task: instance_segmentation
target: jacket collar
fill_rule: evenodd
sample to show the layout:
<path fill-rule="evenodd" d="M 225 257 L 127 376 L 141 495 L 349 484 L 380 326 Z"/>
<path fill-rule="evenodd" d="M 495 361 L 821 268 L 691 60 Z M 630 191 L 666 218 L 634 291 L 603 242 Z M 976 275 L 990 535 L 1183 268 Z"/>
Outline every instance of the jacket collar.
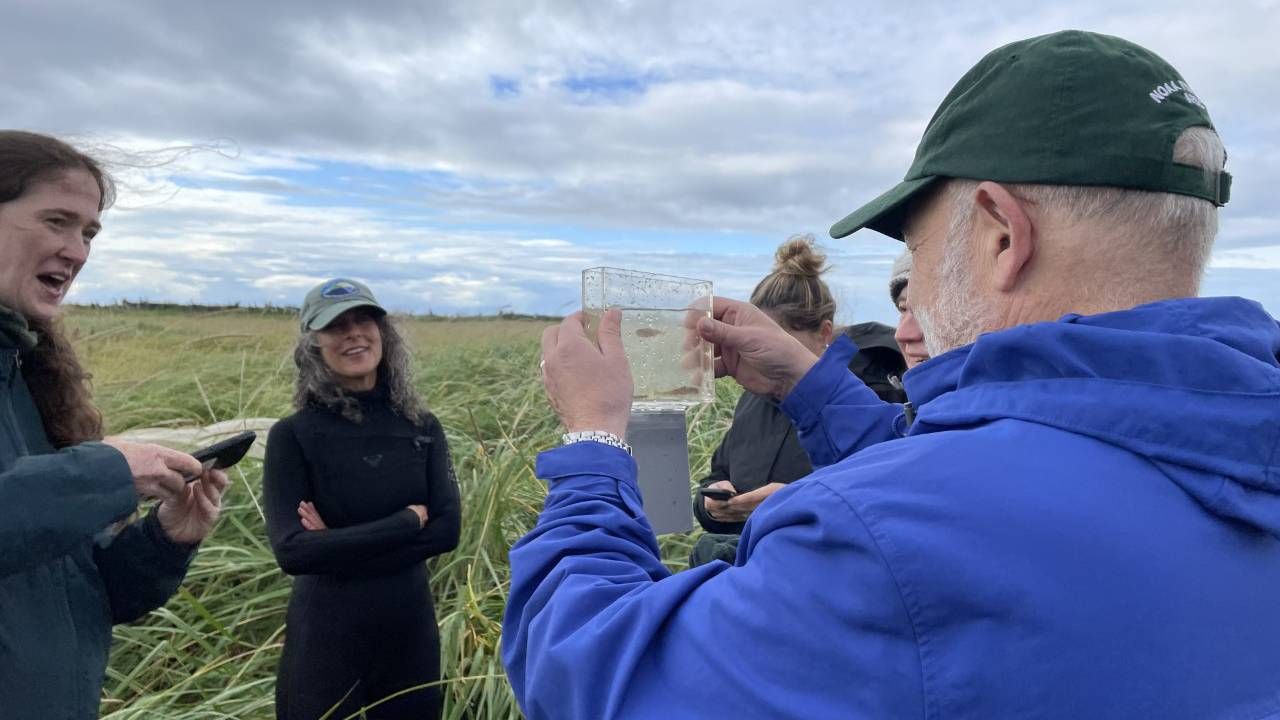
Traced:
<path fill-rule="evenodd" d="M 0 304 L 0 348 L 16 349 L 26 351 L 35 347 L 38 339 L 36 333 L 31 330 L 25 317 L 18 313 Z"/>

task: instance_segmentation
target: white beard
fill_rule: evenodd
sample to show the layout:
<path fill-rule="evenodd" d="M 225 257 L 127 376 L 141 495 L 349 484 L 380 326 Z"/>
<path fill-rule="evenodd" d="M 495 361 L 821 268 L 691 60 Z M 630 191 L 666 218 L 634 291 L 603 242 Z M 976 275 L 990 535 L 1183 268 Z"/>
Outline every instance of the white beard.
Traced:
<path fill-rule="evenodd" d="M 993 314 L 987 303 L 974 289 L 974 280 L 966 256 L 966 242 L 948 237 L 942 263 L 937 274 L 937 284 L 931 306 L 913 305 L 912 310 L 920 326 L 925 345 L 931 357 L 936 357 L 948 351 L 974 342 L 979 335 L 990 328 Z"/>

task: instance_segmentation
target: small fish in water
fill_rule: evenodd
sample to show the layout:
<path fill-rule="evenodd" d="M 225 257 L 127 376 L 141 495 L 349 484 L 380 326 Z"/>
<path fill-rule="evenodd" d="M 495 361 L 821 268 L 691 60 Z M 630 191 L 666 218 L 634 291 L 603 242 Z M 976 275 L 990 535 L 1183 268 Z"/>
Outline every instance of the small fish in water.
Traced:
<path fill-rule="evenodd" d="M 684 386 L 678 388 L 667 390 L 659 394 L 664 395 L 694 395 L 699 394 L 702 392 L 697 388 L 689 386 Z"/>
<path fill-rule="evenodd" d="M 635 335 L 641 338 L 651 338 L 663 334 L 663 331 L 655 328 L 649 328 L 647 327 L 636 330 Z"/>

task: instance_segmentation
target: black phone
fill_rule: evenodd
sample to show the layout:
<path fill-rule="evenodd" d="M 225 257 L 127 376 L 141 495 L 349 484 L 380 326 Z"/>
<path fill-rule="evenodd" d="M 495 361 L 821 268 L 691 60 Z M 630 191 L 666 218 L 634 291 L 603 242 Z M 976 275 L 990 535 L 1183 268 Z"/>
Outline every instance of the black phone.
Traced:
<path fill-rule="evenodd" d="M 698 489 L 698 493 L 705 497 L 720 501 L 726 501 L 734 497 L 737 493 L 731 490 L 720 488 L 702 487 Z"/>
<path fill-rule="evenodd" d="M 191 455 L 202 463 L 204 470 L 229 468 L 235 465 L 245 456 L 257 437 L 256 432 L 252 431 L 246 431 L 195 451 Z M 200 476 L 188 477 L 187 482 L 195 481 Z"/>

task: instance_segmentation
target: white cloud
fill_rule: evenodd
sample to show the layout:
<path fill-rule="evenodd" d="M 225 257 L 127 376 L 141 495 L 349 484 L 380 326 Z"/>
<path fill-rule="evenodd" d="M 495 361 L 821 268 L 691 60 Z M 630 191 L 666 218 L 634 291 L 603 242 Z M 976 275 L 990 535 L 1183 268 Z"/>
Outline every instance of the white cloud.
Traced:
<path fill-rule="evenodd" d="M 763 0 L 660 3 L 387 2 L 369 5 L 295 0 L 259 4 L 251 14 L 223 4 L 177 5 L 156 0 L 81 5 L 77 12 L 34 2 L 8 8 L 0 34 L 0 92 L 8 123 L 135 149 L 198 147 L 135 157 L 144 167 L 122 170 L 122 199 L 74 297 L 282 301 L 315 278 L 361 272 L 407 309 L 490 311 L 498 307 L 553 312 L 574 301 L 578 269 L 604 263 L 710 277 L 740 296 L 770 267 L 770 246 L 795 231 L 824 235 L 828 225 L 900 179 L 933 108 L 964 69 L 1000 43 L 1069 26 L 1120 34 L 1151 47 L 1174 63 L 1209 104 L 1231 151 L 1235 198 L 1225 212 L 1215 269 L 1280 271 L 1271 247 L 1280 241 L 1280 215 L 1271 196 L 1280 179 L 1280 96 L 1268 91 L 1280 71 L 1280 16 L 1273 2 L 1218 3 L 1146 0 L 955 8 L 942 2 L 817 2 L 781 7 Z M 856 313 L 888 318 L 881 280 L 897 244 L 862 235 L 830 245 L 839 268 L 833 278 Z M 1250 279 L 1270 308 L 1280 310 L 1280 291 Z M 50 53 L 49 27 L 58 27 L 58 53 Z M 494 76 L 511 91 L 495 94 Z"/>
<path fill-rule="evenodd" d="M 572 245 L 566 241 L 554 239 L 531 239 L 529 240 L 516 240 L 512 242 L 519 247 L 535 248 L 558 248 L 571 247 Z"/>
<path fill-rule="evenodd" d="M 273 290 L 287 289 L 293 291 L 308 290 L 327 279 L 325 276 L 292 274 L 272 274 L 253 279 L 250 284 L 254 287 L 262 289 Z M 296 297 L 296 291 L 292 297 Z"/>
<path fill-rule="evenodd" d="M 200 302 L 209 280 L 197 274 L 173 267 L 167 261 L 124 257 L 111 260 L 109 273 L 97 274 L 86 271 L 76 280 L 68 299 L 72 303 L 95 302 L 112 302 L 122 300 L 149 300 L 161 298 L 167 301 L 182 303 Z"/>
<path fill-rule="evenodd" d="M 1216 254 L 1211 264 L 1212 269 L 1241 269 L 1277 271 L 1277 280 L 1280 280 L 1280 244 L 1269 246 L 1252 248 L 1244 250 L 1233 250 L 1221 252 Z"/>

